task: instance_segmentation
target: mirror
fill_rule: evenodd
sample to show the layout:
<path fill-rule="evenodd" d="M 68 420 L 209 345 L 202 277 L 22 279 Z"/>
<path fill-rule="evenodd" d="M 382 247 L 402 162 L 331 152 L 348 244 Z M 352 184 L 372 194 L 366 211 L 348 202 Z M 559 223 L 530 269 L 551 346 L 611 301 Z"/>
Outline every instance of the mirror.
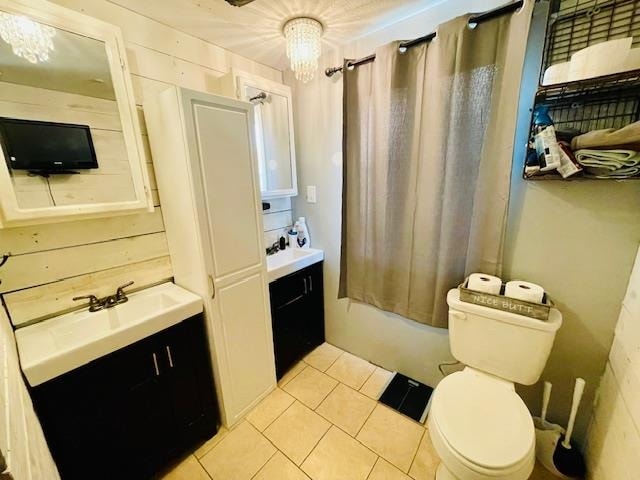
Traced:
<path fill-rule="evenodd" d="M 45 20 L 11 9 L 11 3 L 3 0 L 0 4 L 0 138 L 4 161 L 0 162 L 0 181 L 8 181 L 9 189 L 0 195 L 3 223 L 19 222 L 36 223 L 39 217 L 48 221 L 76 214 L 97 214 L 120 210 L 149 209 L 150 198 L 145 168 L 141 154 L 139 129 L 129 82 L 128 73 L 121 68 L 117 39 L 104 34 L 116 28 L 91 18 L 85 28 L 101 24 L 95 36 L 56 25 L 49 17 Z M 71 11 L 74 16 L 89 18 Z"/>
<path fill-rule="evenodd" d="M 262 199 L 286 196 L 293 196 L 297 194 L 297 186 L 294 143 L 292 113 L 291 94 L 287 87 L 283 85 L 269 82 L 265 80 L 256 81 L 240 78 L 241 97 L 251 102 L 254 106 L 256 122 L 256 138 L 258 162 Z"/>

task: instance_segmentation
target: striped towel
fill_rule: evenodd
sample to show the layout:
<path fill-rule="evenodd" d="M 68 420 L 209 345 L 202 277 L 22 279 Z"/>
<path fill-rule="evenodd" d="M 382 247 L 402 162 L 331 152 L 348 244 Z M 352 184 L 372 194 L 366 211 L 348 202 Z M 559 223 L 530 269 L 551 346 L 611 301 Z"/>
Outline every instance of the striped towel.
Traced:
<path fill-rule="evenodd" d="M 632 150 L 608 150 L 580 149 L 575 152 L 576 159 L 580 165 L 582 165 L 586 173 L 597 178 L 626 178 L 634 176 L 640 173 L 640 153 Z"/>

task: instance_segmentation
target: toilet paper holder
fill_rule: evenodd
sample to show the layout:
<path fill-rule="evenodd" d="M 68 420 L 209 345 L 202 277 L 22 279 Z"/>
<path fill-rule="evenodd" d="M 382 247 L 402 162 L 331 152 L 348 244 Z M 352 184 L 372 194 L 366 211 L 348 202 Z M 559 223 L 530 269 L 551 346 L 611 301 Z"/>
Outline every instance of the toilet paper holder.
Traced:
<path fill-rule="evenodd" d="M 544 294 L 542 303 L 536 303 L 518 299 L 507 297 L 502 294 L 498 295 L 467 289 L 468 277 L 463 283 L 458 286 L 461 301 L 499 310 L 515 313 L 540 320 L 548 320 L 551 309 L 554 305 L 546 293 Z M 504 292 L 504 285 L 500 292 Z"/>

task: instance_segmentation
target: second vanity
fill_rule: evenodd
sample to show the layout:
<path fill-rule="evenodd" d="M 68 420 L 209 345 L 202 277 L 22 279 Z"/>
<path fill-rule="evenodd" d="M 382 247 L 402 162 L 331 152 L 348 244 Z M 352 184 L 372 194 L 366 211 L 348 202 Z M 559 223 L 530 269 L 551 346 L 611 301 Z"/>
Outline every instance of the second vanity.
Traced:
<path fill-rule="evenodd" d="M 277 379 L 280 379 L 292 366 L 325 340 L 323 296 L 323 274 L 322 270 L 324 255 L 323 250 L 288 248 L 267 257 L 267 269 L 270 282 L 269 286 L 275 362 Z"/>

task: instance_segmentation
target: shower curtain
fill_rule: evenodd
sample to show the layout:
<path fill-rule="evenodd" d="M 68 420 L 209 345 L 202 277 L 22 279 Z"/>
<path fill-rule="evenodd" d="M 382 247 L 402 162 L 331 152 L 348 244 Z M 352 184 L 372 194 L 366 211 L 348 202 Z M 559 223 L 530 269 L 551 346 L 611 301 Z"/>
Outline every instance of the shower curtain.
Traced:
<path fill-rule="evenodd" d="M 343 185 L 342 242 L 339 298 L 348 297 L 435 327 L 447 327 L 446 294 L 472 272 L 501 273 L 503 249 L 519 88 L 533 1 L 528 1 L 519 12 L 494 18 L 471 28 L 468 24 L 469 16 L 460 17 L 439 26 L 435 40 L 398 52 L 398 41 L 377 49 L 375 61 L 352 69 L 344 68 Z"/>

